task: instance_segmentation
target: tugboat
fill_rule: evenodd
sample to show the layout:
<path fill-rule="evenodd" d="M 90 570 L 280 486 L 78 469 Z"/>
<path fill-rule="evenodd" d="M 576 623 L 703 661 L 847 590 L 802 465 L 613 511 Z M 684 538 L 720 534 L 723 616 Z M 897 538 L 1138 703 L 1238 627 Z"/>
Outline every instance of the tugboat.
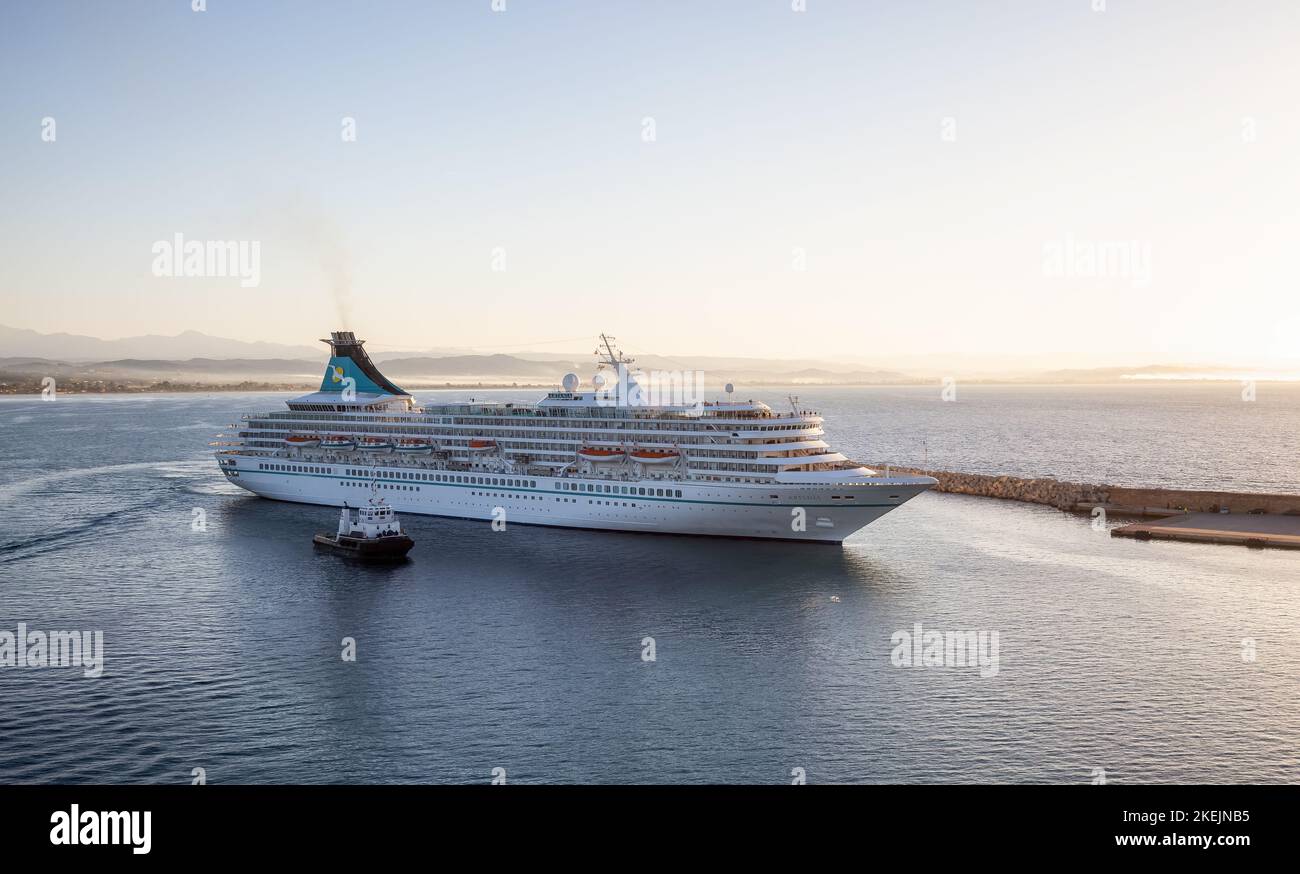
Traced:
<path fill-rule="evenodd" d="M 368 506 L 358 508 L 356 518 L 352 516 L 351 510 L 345 503 L 341 511 L 337 534 L 317 533 L 313 538 L 314 545 L 319 548 L 327 548 L 339 553 L 370 560 L 401 560 L 414 545 L 412 539 L 404 533 L 394 511 L 379 498 L 371 496 Z"/>

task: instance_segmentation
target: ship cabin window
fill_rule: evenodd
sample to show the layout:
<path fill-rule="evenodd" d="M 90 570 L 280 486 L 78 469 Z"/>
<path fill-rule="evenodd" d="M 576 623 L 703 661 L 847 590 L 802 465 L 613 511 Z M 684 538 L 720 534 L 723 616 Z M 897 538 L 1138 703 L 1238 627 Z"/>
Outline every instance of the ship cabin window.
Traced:
<path fill-rule="evenodd" d="M 676 490 L 675 493 L 675 497 L 679 498 L 682 497 L 682 491 L 680 490 Z"/>

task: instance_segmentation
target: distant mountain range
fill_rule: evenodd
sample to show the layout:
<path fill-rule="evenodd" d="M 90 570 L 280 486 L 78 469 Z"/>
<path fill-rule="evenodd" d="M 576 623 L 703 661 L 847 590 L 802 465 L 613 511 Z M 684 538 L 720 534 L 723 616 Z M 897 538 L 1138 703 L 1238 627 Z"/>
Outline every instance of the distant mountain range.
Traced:
<path fill-rule="evenodd" d="M 46 375 L 64 381 L 146 384 L 163 381 L 213 385 L 254 382 L 295 385 L 305 388 L 319 385 L 322 359 L 119 359 L 107 361 L 73 362 L 31 357 L 0 358 L 0 382 L 37 382 Z M 589 378 L 592 369 L 571 361 L 538 362 L 502 354 L 399 358 L 382 362 L 383 373 L 407 389 L 455 385 L 527 385 L 558 386 L 566 373 L 574 372 Z M 858 371 L 838 372 L 814 369 L 794 371 L 703 371 L 710 391 L 720 391 L 726 381 L 744 385 L 779 384 L 870 384 L 918 382 L 914 378 L 888 371 Z"/>
<path fill-rule="evenodd" d="M 193 387 L 254 384 L 308 388 L 319 385 L 326 348 L 234 340 L 188 331 L 175 336 L 146 335 L 113 340 L 63 333 L 51 334 L 0 326 L 0 388 L 11 392 L 48 376 L 82 385 L 126 386 L 138 391 L 163 382 Z M 386 374 L 408 389 L 458 385 L 558 385 L 565 373 L 574 372 L 586 379 L 593 373 L 593 359 L 555 353 L 467 354 L 457 349 L 451 354 L 405 351 L 371 352 Z M 703 370 L 709 392 L 720 391 L 723 385 L 847 385 L 932 384 L 940 378 L 933 372 L 866 369 L 849 364 L 808 359 L 771 359 L 710 356 L 638 356 L 635 366 L 647 370 Z M 963 383 L 1114 383 L 1151 380 L 1211 378 L 1232 379 L 1243 369 L 1209 366 L 1154 365 L 996 374 L 956 374 Z"/>
<path fill-rule="evenodd" d="M 248 342 L 210 336 L 196 331 L 186 331 L 175 336 L 147 335 L 110 340 L 88 336 L 64 333 L 47 334 L 0 325 L 0 357 L 28 357 L 67 361 L 106 361 L 116 359 L 242 358 L 250 359 L 307 358 L 319 356 L 324 348 L 257 342 Z"/>
<path fill-rule="evenodd" d="M 0 377 L 45 375 L 82 380 L 179 381 L 202 383 L 244 382 L 248 380 L 310 384 L 319 380 L 326 348 L 231 340 L 190 331 L 174 336 L 147 335 L 111 340 L 65 333 L 49 334 L 0 325 Z M 516 384 L 558 385 L 565 373 L 574 372 L 589 378 L 594 361 L 557 353 L 465 354 L 458 350 L 453 354 L 434 354 L 405 351 L 371 353 L 393 380 L 416 387 L 449 384 Z M 808 359 L 789 360 L 690 355 L 685 361 L 661 356 L 641 356 L 635 366 L 648 370 L 700 370 L 720 389 L 724 383 L 815 383 L 912 382 L 916 378 L 896 371 L 853 369 L 851 365 Z"/>

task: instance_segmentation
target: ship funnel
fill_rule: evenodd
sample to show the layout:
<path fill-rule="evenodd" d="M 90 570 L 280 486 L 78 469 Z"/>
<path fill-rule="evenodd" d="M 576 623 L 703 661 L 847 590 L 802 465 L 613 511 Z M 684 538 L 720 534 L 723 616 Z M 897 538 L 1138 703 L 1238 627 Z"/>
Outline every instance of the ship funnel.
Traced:
<path fill-rule="evenodd" d="M 364 349 L 364 340 L 358 340 L 352 331 L 336 331 L 330 333 L 330 338 L 320 340 L 331 347 L 331 356 L 320 391 L 344 391 L 350 378 L 356 391 L 371 393 L 384 393 L 402 396 L 409 395 L 381 374 Z"/>

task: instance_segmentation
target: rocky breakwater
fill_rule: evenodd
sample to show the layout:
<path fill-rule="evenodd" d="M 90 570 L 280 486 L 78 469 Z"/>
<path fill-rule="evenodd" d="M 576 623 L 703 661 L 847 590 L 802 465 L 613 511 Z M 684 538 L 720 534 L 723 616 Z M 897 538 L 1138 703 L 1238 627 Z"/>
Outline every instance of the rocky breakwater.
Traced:
<path fill-rule="evenodd" d="M 1063 510 L 1077 511 L 1089 509 L 1093 506 L 1109 504 L 1110 486 L 1060 481 L 1051 477 L 1027 478 L 1004 475 L 987 475 L 891 466 L 888 471 L 892 474 L 923 475 L 935 478 L 938 482 L 937 491 L 956 494 L 998 498 L 1047 505 Z M 884 473 L 887 465 L 869 465 L 874 470 Z"/>
<path fill-rule="evenodd" d="M 1098 505 L 1110 512 L 1133 515 L 1166 516 L 1188 512 L 1277 513 L 1300 514 L 1300 495 L 1268 493 L 1142 488 L 1061 481 L 1050 477 L 1030 478 L 921 469 L 880 464 L 867 466 L 881 473 L 924 475 L 933 477 L 939 482 L 935 489 L 940 492 L 1006 499 L 1046 505 L 1069 511 L 1087 512 Z"/>

